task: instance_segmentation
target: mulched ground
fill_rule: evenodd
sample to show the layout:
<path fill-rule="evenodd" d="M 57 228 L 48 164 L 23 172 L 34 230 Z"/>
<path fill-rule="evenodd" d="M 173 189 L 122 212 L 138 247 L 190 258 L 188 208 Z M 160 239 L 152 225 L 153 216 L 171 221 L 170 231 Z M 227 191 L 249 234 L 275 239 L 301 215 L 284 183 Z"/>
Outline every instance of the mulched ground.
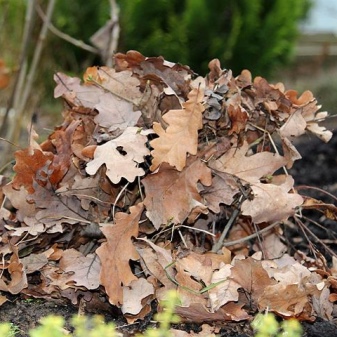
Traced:
<path fill-rule="evenodd" d="M 318 140 L 308 136 L 303 137 L 298 147 L 303 159 L 296 163 L 290 172 L 294 178 L 297 185 L 307 185 L 319 187 L 337 196 L 337 132 L 329 144 L 325 144 Z M 19 328 L 20 332 L 15 336 L 24 337 L 28 336 L 28 331 L 37 325 L 40 318 L 49 314 L 54 314 L 61 315 L 67 320 L 78 312 L 78 308 L 71 305 L 55 301 L 49 300 L 26 299 L 16 296 L 1 306 L 0 311 L 0 322 L 11 322 Z M 318 228 L 309 224 L 311 230 L 324 242 L 328 243 L 331 248 L 337 253 L 337 223 L 334 221 L 321 219 L 322 217 L 314 213 L 307 216 L 321 223 L 324 227 Z M 330 337 L 337 336 L 337 325 L 333 322 L 329 322 L 318 320 L 314 324 L 304 323 L 303 326 L 305 331 L 304 336 L 311 337 L 321 336 Z M 220 336 L 245 337 L 249 337 L 253 335 L 248 323 L 228 323 L 220 329 Z M 114 320 L 118 326 L 123 326 L 122 330 L 125 335 L 131 335 L 139 330 L 143 330 L 150 321 L 152 316 L 145 322 L 141 322 L 137 324 L 128 326 L 121 316 L 111 315 L 106 315 L 106 320 Z M 337 203 L 329 197 L 317 191 L 309 190 L 305 190 L 306 193 L 330 203 Z M 179 328 L 186 331 L 198 331 L 198 326 L 190 324 L 188 325 L 180 325 Z M 302 250 L 307 249 L 307 243 L 303 238 L 296 241 Z M 322 249 L 318 242 L 314 242 L 318 249 Z M 299 231 L 293 235 L 300 235 Z M 325 255 L 325 251 L 321 252 Z"/>

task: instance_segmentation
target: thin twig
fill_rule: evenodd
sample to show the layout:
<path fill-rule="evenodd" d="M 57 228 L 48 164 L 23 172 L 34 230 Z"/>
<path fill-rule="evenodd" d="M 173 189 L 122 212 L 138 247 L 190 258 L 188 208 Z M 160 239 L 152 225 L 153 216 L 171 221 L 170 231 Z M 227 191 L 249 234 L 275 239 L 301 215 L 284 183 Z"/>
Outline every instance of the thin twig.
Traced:
<path fill-rule="evenodd" d="M 177 230 L 179 235 L 186 249 L 187 248 L 188 248 L 187 244 L 180 230 L 178 228 Z"/>
<path fill-rule="evenodd" d="M 2 121 L 2 125 L 0 131 L 0 135 L 5 136 L 7 132 L 8 128 L 7 123 L 8 123 L 9 113 L 16 105 L 17 98 L 21 96 L 21 91 L 19 83 L 23 83 L 26 71 L 26 67 L 29 43 L 30 43 L 33 29 L 33 25 L 34 7 L 37 0 L 32 0 L 27 2 L 27 6 L 25 18 L 25 22 L 23 30 L 23 36 L 20 54 L 19 67 L 19 71 L 16 77 L 11 94 L 10 98 L 9 98 L 4 117 Z"/>
<path fill-rule="evenodd" d="M 84 41 L 80 40 L 74 38 L 69 35 L 62 32 L 54 26 L 51 22 L 47 22 L 47 21 L 47 17 L 42 10 L 40 6 L 37 6 L 36 9 L 38 14 L 43 21 L 47 23 L 48 27 L 48 28 L 53 34 L 70 43 L 82 49 L 90 52 L 95 54 L 99 54 L 99 50 L 96 48 L 83 42 Z"/>
<path fill-rule="evenodd" d="M 225 242 L 221 245 L 224 247 L 226 247 L 241 243 L 248 241 L 257 237 L 261 234 L 268 231 L 274 227 L 280 224 L 280 222 L 275 222 L 270 225 L 260 230 L 255 233 L 237 240 L 236 240 Z"/>
<path fill-rule="evenodd" d="M 263 246 L 263 244 L 261 236 L 259 234 L 259 231 L 256 224 L 255 223 L 254 221 L 253 225 L 255 230 L 255 234 L 256 233 L 258 234 L 257 237 L 257 238 L 259 242 L 260 247 L 262 254 L 264 260 L 265 258 L 265 254 L 266 256 Z"/>
<path fill-rule="evenodd" d="M 111 10 L 110 10 L 112 22 L 113 22 L 113 27 L 111 33 L 106 55 L 105 56 L 105 60 L 106 65 L 111 67 L 113 59 L 112 58 L 113 54 L 115 53 L 117 49 L 120 32 L 119 19 L 119 8 L 115 0 L 110 0 L 110 4 Z"/>
<path fill-rule="evenodd" d="M 114 222 L 115 214 L 115 208 L 121 196 L 128 186 L 129 184 L 129 182 L 127 182 L 127 183 L 121 190 L 117 196 L 115 201 L 113 205 L 112 212 L 112 218 Z"/>
<path fill-rule="evenodd" d="M 268 135 L 268 137 L 271 143 L 276 154 L 280 155 L 280 154 L 274 141 L 270 133 L 266 130 L 258 126 L 251 123 L 248 123 L 252 126 Z M 285 166 L 282 166 L 282 168 L 286 176 L 290 176 L 289 175 L 288 171 Z"/>
<path fill-rule="evenodd" d="M 305 189 L 310 189 L 318 191 L 322 193 L 323 194 L 325 194 L 332 198 L 333 200 L 337 201 L 337 197 L 330 193 L 320 188 L 312 186 L 302 185 L 298 185 L 300 186 L 296 186 L 297 191 Z"/>
<path fill-rule="evenodd" d="M 138 183 L 139 193 L 142 201 L 144 201 L 144 196 L 142 192 L 141 184 L 141 180 L 139 176 L 138 175 L 137 181 Z"/>
<path fill-rule="evenodd" d="M 24 109 L 32 88 L 33 82 L 36 74 L 36 70 L 39 63 L 42 51 L 45 41 L 48 30 L 48 26 L 51 21 L 52 16 L 54 9 L 55 4 L 55 0 L 49 0 L 47 10 L 46 19 L 44 22 L 39 35 L 38 42 L 35 49 L 32 62 L 30 68 L 30 70 L 27 77 L 27 81 L 21 102 L 20 101 L 19 111 L 22 111 Z"/>
<path fill-rule="evenodd" d="M 223 245 L 225 238 L 229 230 L 237 218 L 238 214 L 239 216 L 240 210 L 238 206 L 233 212 L 224 229 L 219 239 L 213 246 L 211 251 L 215 253 L 219 251 Z"/>
<path fill-rule="evenodd" d="M 300 226 L 303 232 L 308 232 L 310 236 L 312 236 L 315 240 L 321 244 L 328 253 L 337 258 L 337 254 L 333 251 L 318 237 L 298 219 L 297 218 L 297 222 L 301 225 Z M 305 219 L 315 224 L 315 221 L 311 219 L 307 218 Z M 306 236 L 309 243 L 310 245 L 311 243 L 311 242 L 307 236 L 305 235 Z M 316 255 L 313 248 L 312 247 L 313 254 Z"/>
<path fill-rule="evenodd" d="M 13 142 L 17 142 L 20 136 L 23 118 L 28 110 L 26 106 L 27 102 L 32 90 L 34 81 L 41 56 L 46 37 L 48 30 L 48 22 L 50 22 L 54 8 L 56 0 L 49 0 L 47 10 L 47 20 L 42 26 L 34 52 L 33 58 L 29 68 L 29 71 L 26 79 L 24 79 L 24 83 L 25 83 L 23 92 L 20 96 L 20 101 L 14 105 L 18 107 L 15 110 L 15 118 L 8 138 Z"/>

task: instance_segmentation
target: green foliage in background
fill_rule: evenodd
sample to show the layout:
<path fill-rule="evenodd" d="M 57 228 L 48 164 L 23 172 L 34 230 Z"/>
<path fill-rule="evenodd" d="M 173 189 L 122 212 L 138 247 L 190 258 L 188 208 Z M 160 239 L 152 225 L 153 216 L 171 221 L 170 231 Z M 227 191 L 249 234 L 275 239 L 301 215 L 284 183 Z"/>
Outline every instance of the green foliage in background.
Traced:
<path fill-rule="evenodd" d="M 208 61 L 216 57 L 220 59 L 224 66 L 238 73 L 244 68 L 252 70 L 254 74 L 269 75 L 276 69 L 290 60 L 292 50 L 298 34 L 297 25 L 308 11 L 312 0 L 228 0 L 224 1 L 212 0 L 119 0 L 121 32 L 119 51 L 138 50 L 147 56 L 163 55 L 166 59 L 189 65 L 194 70 L 202 74 L 206 74 Z M 60 30 L 76 39 L 89 43 L 89 38 L 109 19 L 110 9 L 108 0 L 99 1 L 65 0 L 57 0 L 52 22 Z M 100 62 L 99 58 L 49 33 L 41 66 L 44 71 L 71 71 L 78 74 L 86 67 Z M 1 30 L 0 45 L 7 45 L 5 54 L 11 55 L 13 63 L 19 52 L 25 13 L 26 0 L 0 0 L 0 26 Z M 46 6 L 46 1 L 38 1 L 43 10 Z M 40 28 L 36 27 L 36 38 Z"/>
<path fill-rule="evenodd" d="M 120 0 L 122 33 L 121 50 L 136 49 L 148 56 L 162 54 L 166 59 L 189 65 L 194 70 L 204 74 L 207 70 L 207 62 L 214 58 L 219 58 L 224 66 L 238 73 L 244 68 L 250 69 L 256 75 L 268 76 L 275 70 L 289 61 L 298 33 L 298 23 L 306 14 L 310 6 L 310 0 L 229 0 L 225 1 L 209 0 L 136 0 L 132 1 Z"/>
<path fill-rule="evenodd" d="M 279 323 L 276 319 L 274 315 L 270 313 L 266 314 L 261 314 L 261 313 L 256 316 L 251 325 L 256 332 L 255 337 L 301 337 L 302 333 L 302 327 L 298 320 L 292 318 Z"/>
<path fill-rule="evenodd" d="M 52 22 L 58 29 L 76 39 L 81 40 L 90 45 L 90 37 L 103 26 L 110 17 L 110 8 L 108 0 L 99 1 L 99 2 L 91 0 L 88 1 L 74 0 L 70 2 L 67 0 L 57 0 Z M 59 67 L 58 71 L 70 71 L 76 74 L 83 73 L 84 69 L 95 64 L 100 63 L 99 57 L 66 42 L 50 33 L 49 38 L 48 45 L 53 51 L 53 63 L 57 63 Z"/>

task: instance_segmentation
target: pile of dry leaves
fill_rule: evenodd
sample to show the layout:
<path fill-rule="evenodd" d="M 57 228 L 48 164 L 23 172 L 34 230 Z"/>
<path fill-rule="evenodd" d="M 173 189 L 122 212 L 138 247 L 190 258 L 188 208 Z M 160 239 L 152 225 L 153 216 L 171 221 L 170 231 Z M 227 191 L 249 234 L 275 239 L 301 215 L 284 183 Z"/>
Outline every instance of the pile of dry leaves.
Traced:
<path fill-rule="evenodd" d="M 300 155 L 291 141 L 309 130 L 327 143 L 333 134 L 316 124 L 326 117 L 309 90 L 298 97 L 296 90 L 286 90 L 282 84 L 272 85 L 259 76 L 253 79 L 247 69 L 234 78 L 231 71 L 222 69 L 218 60 L 210 61 L 210 73 L 204 78 L 198 77 L 187 67 L 165 61 L 162 57 L 146 58 L 135 50 L 124 54 L 116 54 L 114 68 L 92 66 L 84 73 L 84 82 L 61 73 L 55 74 L 55 96 L 65 100 L 64 121 L 41 145 L 37 141 L 37 134 L 32 130 L 28 149 L 15 152 L 14 179 L 6 185 L 3 177 L 2 190 L 3 206 L 1 210 L 1 302 L 6 302 L 6 293 L 26 295 L 39 298 L 68 298 L 75 305 L 84 300 L 88 306 L 111 308 L 118 307 L 129 323 L 143 318 L 150 312 L 152 301 L 161 299 L 168 289 L 178 289 L 182 305 L 176 309 L 183 319 L 196 322 L 235 321 L 248 319 L 258 311 L 268 310 L 284 317 L 296 317 L 302 320 L 332 319 L 337 299 L 337 268 L 327 268 L 323 257 L 313 260 L 299 253 L 297 259 L 287 254 L 287 247 L 282 236 L 282 225 L 295 224 L 304 208 L 319 208 L 333 219 L 337 213 L 334 206 L 321 204 L 296 192 L 293 178 L 286 171 Z"/>

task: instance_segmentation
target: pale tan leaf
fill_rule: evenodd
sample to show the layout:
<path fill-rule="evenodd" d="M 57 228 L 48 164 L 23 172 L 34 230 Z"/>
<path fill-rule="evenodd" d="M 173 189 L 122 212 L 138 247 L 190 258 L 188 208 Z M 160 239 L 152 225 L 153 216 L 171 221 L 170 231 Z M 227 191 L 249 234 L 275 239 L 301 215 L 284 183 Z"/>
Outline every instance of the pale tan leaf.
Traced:
<path fill-rule="evenodd" d="M 250 318 L 250 317 L 246 311 L 242 309 L 243 304 L 232 303 L 228 303 L 215 312 L 209 312 L 206 307 L 201 305 L 197 303 L 193 303 L 188 307 L 182 307 L 180 306 L 176 307 L 176 313 L 181 316 L 183 320 L 196 323 L 201 323 L 219 321 L 237 321 L 246 320 Z"/>
<path fill-rule="evenodd" d="M 207 286 L 209 286 L 213 277 L 213 272 L 219 269 L 221 265 L 227 262 L 227 255 L 221 255 L 212 253 L 204 254 L 200 254 L 191 251 L 187 256 L 180 258 L 176 259 L 176 265 L 182 266 L 182 269 L 189 273 L 195 280 L 200 280 Z"/>
<path fill-rule="evenodd" d="M 246 156 L 249 146 L 248 142 L 244 142 L 242 146 L 238 148 L 234 146 L 222 156 L 219 159 L 211 161 L 209 166 L 221 172 L 225 172 L 236 176 L 250 183 L 257 183 L 261 177 L 271 175 L 278 169 L 285 165 L 286 165 L 286 159 L 280 155 L 269 152 L 261 152 L 250 156 Z"/>
<path fill-rule="evenodd" d="M 264 268 L 268 273 L 268 275 L 283 284 L 301 284 L 302 280 L 310 277 L 311 273 L 308 268 L 302 265 L 298 262 L 292 257 L 285 253 L 282 257 L 272 260 L 274 261 L 262 261 Z M 266 262 L 269 263 L 265 265 Z"/>
<path fill-rule="evenodd" d="M 323 141 L 326 143 L 329 142 L 333 135 L 334 134 L 330 131 L 325 128 L 327 127 L 321 126 L 320 126 L 316 123 L 314 123 L 308 122 L 307 127 L 308 130 L 313 133 Z"/>
<path fill-rule="evenodd" d="M 207 302 L 203 294 L 200 292 L 203 287 L 202 283 L 197 281 L 193 279 L 191 274 L 187 271 L 186 271 L 182 265 L 177 262 L 174 267 L 177 271 L 175 276 L 175 280 L 178 284 L 177 290 L 178 292 L 180 301 L 182 306 L 187 307 L 194 303 L 198 303 L 198 304 L 206 306 Z"/>
<path fill-rule="evenodd" d="M 59 264 L 60 268 L 66 272 L 72 273 L 69 277 L 69 281 L 73 281 L 76 286 L 82 286 L 88 289 L 94 289 L 98 288 L 100 284 L 99 275 L 101 267 L 100 265 L 100 261 L 96 254 L 89 254 L 85 256 L 80 252 L 74 249 L 68 249 L 63 252 L 62 257 Z"/>
<path fill-rule="evenodd" d="M 216 311 L 225 304 L 231 301 L 237 301 L 239 296 L 238 292 L 237 290 L 242 286 L 230 278 L 231 274 L 231 270 L 234 266 L 227 264 L 222 266 L 219 270 L 214 272 L 210 283 L 215 283 L 222 282 L 216 286 L 208 291 L 211 309 L 213 312 Z"/>
<path fill-rule="evenodd" d="M 138 88 L 139 81 L 135 78 L 131 77 L 132 73 L 127 71 L 116 73 L 112 68 L 108 72 L 98 70 L 98 75 L 89 83 L 82 84 L 79 78 L 73 78 L 61 73 L 57 73 L 54 78 L 57 84 L 54 93 L 54 97 L 63 97 L 69 102 L 76 106 L 81 106 L 93 109 L 97 109 L 99 113 L 94 119 L 100 126 L 108 128 L 112 131 L 118 128 L 123 131 L 126 127 L 135 126 L 141 114 L 141 111 L 133 111 L 133 105 L 138 103 L 142 95 Z"/>
<path fill-rule="evenodd" d="M 138 239 L 144 241 L 150 246 L 148 247 L 136 248 L 141 258 L 141 261 L 144 265 L 144 269 L 146 273 L 151 275 L 163 285 L 162 287 L 156 290 L 156 296 L 159 301 L 164 298 L 167 291 L 171 289 L 176 289 L 176 284 L 172 281 L 175 277 L 175 271 L 171 264 L 173 260 L 172 255 L 170 250 L 166 249 L 155 244 L 149 240 L 145 238 L 140 238 Z"/>
<path fill-rule="evenodd" d="M 282 221 L 295 214 L 296 208 L 300 206 L 303 202 L 303 198 L 299 194 L 289 193 L 289 192 L 293 186 L 294 181 L 291 176 L 287 176 L 283 184 L 279 185 L 267 184 L 256 182 L 252 187 L 254 197 L 253 200 L 245 200 L 242 205 L 241 209 L 243 215 L 251 216 L 255 223 L 270 222 Z"/>
<path fill-rule="evenodd" d="M 324 319 L 325 320 L 331 321 L 333 318 L 333 312 L 334 306 L 331 300 L 331 295 L 332 295 L 329 288 L 325 283 L 321 291 L 318 291 L 314 294 L 312 294 L 312 302 L 313 308 L 318 317 L 320 317 Z"/>
<path fill-rule="evenodd" d="M 132 76 L 134 74 L 130 71 L 117 72 L 112 68 L 104 66 L 100 67 L 89 67 L 86 71 L 83 76 L 86 85 L 98 86 L 115 95 L 120 98 L 128 101 L 137 104 L 142 95 L 139 89 L 140 82 L 136 77 Z"/>
<path fill-rule="evenodd" d="M 146 136 L 139 133 L 139 129 L 135 127 L 130 127 L 125 130 L 123 134 L 116 138 L 104 144 L 97 147 L 94 154 L 94 159 L 87 164 L 86 168 L 87 174 L 94 175 L 101 166 L 105 164 L 107 168 L 106 174 L 114 184 L 118 184 L 123 177 L 127 179 L 128 181 L 133 182 L 136 177 L 145 175 L 144 170 L 138 166 L 138 164 L 144 162 L 144 157 L 150 153 L 146 146 L 147 138 Z"/>
<path fill-rule="evenodd" d="M 279 131 L 282 138 L 286 138 L 297 137 L 305 133 L 305 129 L 307 125 L 307 124 L 301 113 L 301 109 L 298 109 L 290 115 L 286 122 L 283 124 Z"/>
<path fill-rule="evenodd" d="M 287 164 L 286 166 L 289 170 L 293 165 L 294 161 L 298 160 L 302 158 L 300 154 L 295 147 L 288 138 L 282 138 L 282 144 L 284 155 L 287 161 Z"/>
<path fill-rule="evenodd" d="M 160 123 L 153 123 L 153 128 L 159 137 L 151 141 L 150 144 L 153 148 L 151 152 L 153 158 L 151 168 L 150 166 L 151 171 L 154 171 L 164 162 L 176 167 L 179 172 L 186 166 L 186 154 L 196 155 L 198 142 L 198 130 L 202 128 L 202 112 L 205 110 L 202 104 L 203 92 L 201 89 L 193 89 L 189 95 L 189 100 L 183 104 L 183 109 L 179 110 L 169 110 L 163 117 L 164 121 L 170 125 L 164 130 Z"/>
<path fill-rule="evenodd" d="M 57 73 L 54 75 L 54 79 L 57 85 L 54 90 L 54 98 L 62 97 L 75 105 L 79 106 L 83 106 L 93 108 L 95 104 L 99 101 L 98 98 L 102 90 L 98 87 L 82 85 L 80 79 L 76 77 L 69 77 L 68 75 L 61 73 Z"/>
<path fill-rule="evenodd" d="M 109 129 L 109 131 L 113 131 L 117 129 L 123 130 L 128 127 L 134 127 L 141 116 L 141 111 L 133 111 L 133 104 L 129 102 L 116 97 L 112 94 L 107 92 L 100 97 L 100 101 L 96 104 L 95 104 L 94 108 L 98 110 L 99 114 L 95 117 L 95 121 L 101 126 Z"/>
<path fill-rule="evenodd" d="M 153 299 L 154 289 L 153 285 L 143 278 L 138 279 L 134 280 L 127 286 L 123 286 L 123 304 L 121 308 L 123 314 L 129 314 L 133 315 L 135 320 L 143 318 L 144 317 L 138 317 L 138 315 L 141 311 L 146 303 L 147 302 L 143 303 L 144 299 L 148 298 Z"/>
<path fill-rule="evenodd" d="M 2 189 L 4 193 L 8 198 L 16 209 L 18 209 L 17 216 L 18 220 L 23 222 L 25 217 L 34 216 L 36 212 L 34 204 L 27 201 L 27 198 L 29 195 L 28 191 L 22 186 L 18 189 L 13 188 L 13 183 L 10 183 L 3 187 L 2 188 Z"/>
<path fill-rule="evenodd" d="M 329 141 L 333 135 L 331 131 L 329 131 L 323 126 L 319 126 L 318 122 L 325 120 L 328 114 L 327 112 L 317 112 L 322 106 L 317 105 L 317 101 L 309 90 L 307 90 L 297 99 L 298 92 L 294 90 L 289 90 L 285 92 L 286 96 L 293 102 L 294 106 L 300 110 L 303 117 L 307 124 L 306 129 L 313 133 L 325 142 Z"/>

